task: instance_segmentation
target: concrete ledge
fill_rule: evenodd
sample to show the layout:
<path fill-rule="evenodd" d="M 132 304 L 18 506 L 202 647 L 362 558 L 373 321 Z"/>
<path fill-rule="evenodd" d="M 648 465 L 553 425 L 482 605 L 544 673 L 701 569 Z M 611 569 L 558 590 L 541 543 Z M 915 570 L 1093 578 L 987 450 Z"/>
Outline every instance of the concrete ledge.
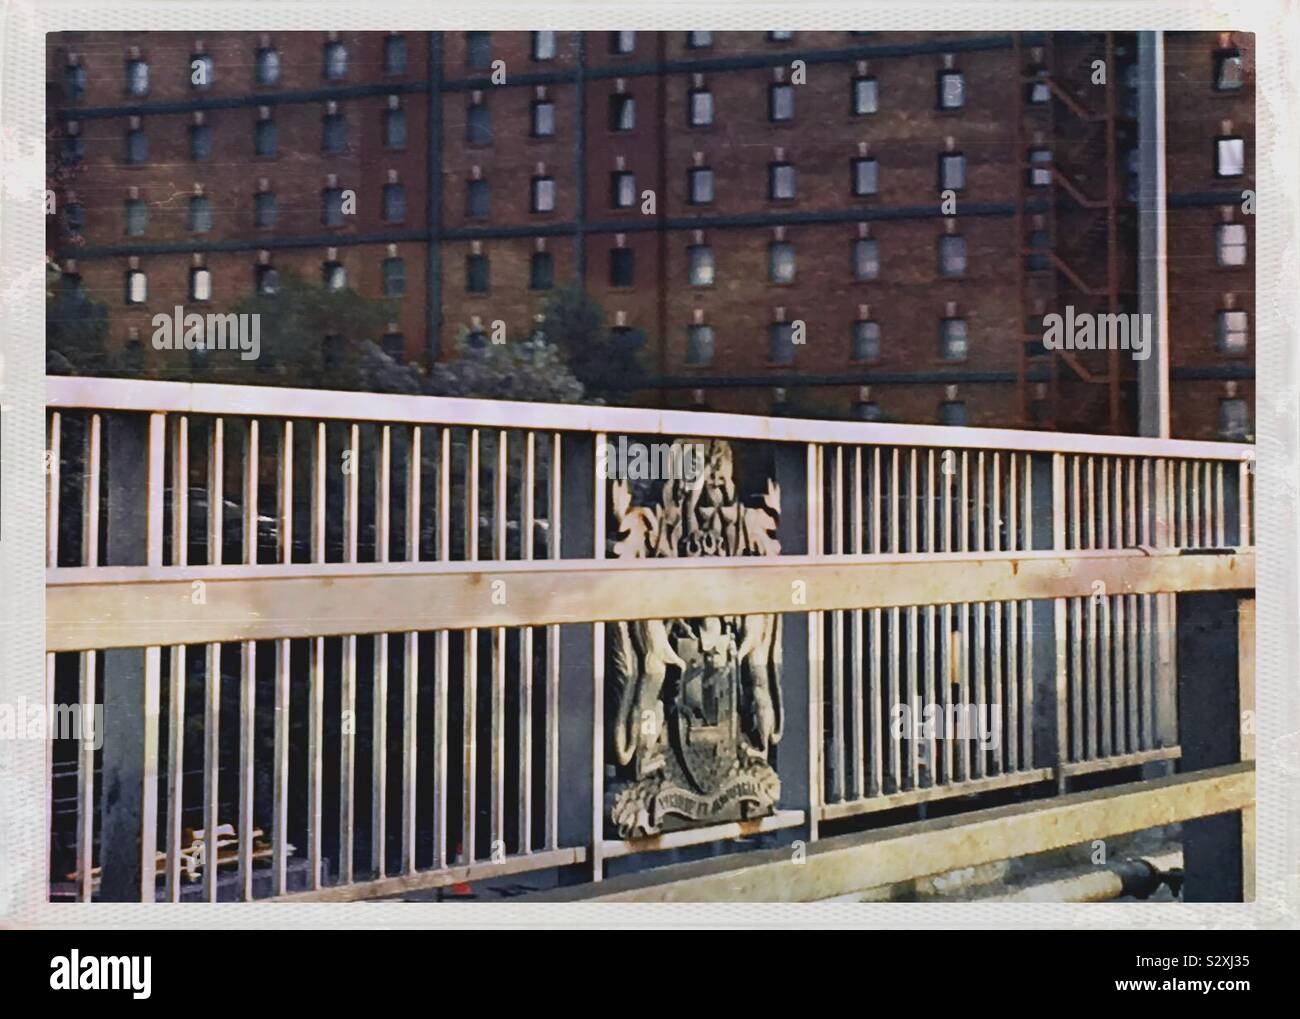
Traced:
<path fill-rule="evenodd" d="M 909 880 L 930 874 L 1053 850 L 1091 840 L 1254 807 L 1255 779 L 1253 761 L 1223 767 L 986 810 L 958 816 L 909 824 L 881 831 L 839 836 L 810 844 L 802 862 L 796 863 L 789 847 L 680 865 L 526 897 L 522 901 L 686 902 L 691 901 L 761 902 L 808 902 L 844 895 L 860 889 Z"/>

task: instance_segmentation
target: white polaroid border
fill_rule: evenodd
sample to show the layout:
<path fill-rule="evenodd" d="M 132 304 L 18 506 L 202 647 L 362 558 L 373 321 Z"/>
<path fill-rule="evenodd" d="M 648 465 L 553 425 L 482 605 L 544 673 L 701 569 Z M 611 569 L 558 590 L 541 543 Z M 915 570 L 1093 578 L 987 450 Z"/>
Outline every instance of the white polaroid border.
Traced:
<path fill-rule="evenodd" d="M 40 703 L 44 684 L 44 465 L 45 33 L 60 31 L 251 31 L 536 29 L 751 30 L 755 29 L 980 31 L 1053 30 L 1236 30 L 1256 33 L 1257 300 L 1256 309 L 1258 620 L 1257 653 L 1257 898 L 1253 904 L 843 904 L 632 904 L 410 903 L 52 904 L 47 902 L 44 742 L 0 739 L 0 926 L 59 928 L 418 928 L 565 927 L 956 928 L 1219 928 L 1295 926 L 1300 920 L 1300 803 L 1300 697 L 1297 599 L 1300 459 L 1297 354 L 1300 349 L 1300 174 L 1297 170 L 1300 97 L 1300 9 L 1282 2 L 1038 2 L 991 0 L 983 2 L 773 3 L 732 0 L 553 4 L 486 0 L 463 6 L 427 2 L 199 2 L 195 0 L 14 0 L 0 22 L 0 143 L 4 149 L 0 215 L 0 700 Z"/>

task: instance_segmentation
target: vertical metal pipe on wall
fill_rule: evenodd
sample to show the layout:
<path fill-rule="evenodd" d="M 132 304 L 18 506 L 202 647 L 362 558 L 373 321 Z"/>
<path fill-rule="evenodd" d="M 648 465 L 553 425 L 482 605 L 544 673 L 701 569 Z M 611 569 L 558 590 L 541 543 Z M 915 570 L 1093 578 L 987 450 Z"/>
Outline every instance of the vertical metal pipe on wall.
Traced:
<path fill-rule="evenodd" d="M 1139 312 L 1152 322 L 1152 354 L 1138 364 L 1139 400 L 1139 433 L 1145 436 L 1170 438 L 1166 172 L 1163 32 L 1138 32 L 1138 255 Z"/>

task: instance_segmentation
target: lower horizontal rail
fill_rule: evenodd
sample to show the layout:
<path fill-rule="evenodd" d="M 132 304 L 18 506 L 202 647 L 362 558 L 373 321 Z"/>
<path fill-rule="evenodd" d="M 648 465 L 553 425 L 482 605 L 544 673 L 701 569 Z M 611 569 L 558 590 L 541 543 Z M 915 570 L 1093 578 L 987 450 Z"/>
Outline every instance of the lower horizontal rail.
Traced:
<path fill-rule="evenodd" d="M 1069 777 L 1164 761 L 1179 760 L 1182 752 L 1180 747 L 1158 747 L 1153 749 L 1089 760 L 1064 763 L 1058 769 L 1062 775 Z"/>
<path fill-rule="evenodd" d="M 821 819 L 830 820 L 893 809 L 921 803 L 956 798 L 1052 780 L 1056 773 L 1054 768 L 1039 768 L 1031 770 L 908 790 L 891 794 L 824 804 L 821 808 Z"/>
<path fill-rule="evenodd" d="M 786 847 L 665 867 L 648 872 L 607 879 L 599 885 L 558 889 L 526 897 L 520 901 L 617 901 L 621 902 L 744 901 L 810 902 L 935 874 L 1029 855 L 1193 819 L 1254 809 L 1256 772 L 1251 761 L 1211 769 L 1061 796 L 1051 800 L 1015 804 L 873 831 L 833 837 L 809 844 L 799 859 Z"/>
<path fill-rule="evenodd" d="M 460 629 L 945 604 L 1142 593 L 1254 589 L 1255 550 L 1223 550 L 1221 554 L 1181 555 L 1170 551 L 1131 549 L 1103 551 L 751 557 L 597 561 L 592 560 L 441 563 L 423 562 L 256 566 L 63 568 L 47 570 L 47 652 L 111 648 Z M 196 583 L 203 586 L 204 598 L 193 598 Z"/>
<path fill-rule="evenodd" d="M 498 878 L 535 871 L 584 863 L 587 857 L 586 847 L 569 848 L 508 856 L 499 862 L 486 861 L 333 886 L 324 886 L 317 889 L 275 897 L 276 902 L 299 902 L 322 901 L 337 902 L 382 899 L 457 884 Z"/>
<path fill-rule="evenodd" d="M 803 826 L 806 816 L 803 810 L 783 810 L 765 817 L 667 833 L 649 837 L 625 840 L 605 840 L 603 846 L 603 857 L 607 859 L 649 852 L 666 850 L 745 837 L 762 833 Z"/>

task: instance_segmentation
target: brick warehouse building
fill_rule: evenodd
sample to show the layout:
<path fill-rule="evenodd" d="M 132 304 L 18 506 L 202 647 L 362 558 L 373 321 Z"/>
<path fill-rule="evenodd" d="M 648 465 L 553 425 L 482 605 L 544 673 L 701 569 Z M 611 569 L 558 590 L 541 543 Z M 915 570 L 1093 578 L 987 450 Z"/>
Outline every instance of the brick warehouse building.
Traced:
<path fill-rule="evenodd" d="M 1172 434 L 1196 438 L 1253 434 L 1253 220 L 1241 201 L 1254 182 L 1252 37 L 1225 32 L 1164 36 L 1164 121 L 1143 120 L 1144 83 L 1134 34 L 732 33 L 230 33 L 195 38 L 181 33 L 66 33 L 48 37 L 51 160 L 79 165 L 50 222 L 50 249 L 92 297 L 107 304 L 114 343 L 149 342 L 151 316 L 181 303 L 224 310 L 286 268 L 373 296 L 400 295 L 400 312 L 383 339 L 387 350 L 416 362 L 450 355 L 457 332 L 499 321 L 525 329 L 553 286 L 578 281 L 615 323 L 644 331 L 655 388 L 639 401 L 730 410 L 1128 432 L 1138 430 L 1138 365 L 1123 352 L 1044 350 L 1042 315 L 1060 311 L 1137 312 L 1152 289 L 1141 277 L 1140 131 L 1162 133 L 1167 150 L 1168 321 Z"/>

